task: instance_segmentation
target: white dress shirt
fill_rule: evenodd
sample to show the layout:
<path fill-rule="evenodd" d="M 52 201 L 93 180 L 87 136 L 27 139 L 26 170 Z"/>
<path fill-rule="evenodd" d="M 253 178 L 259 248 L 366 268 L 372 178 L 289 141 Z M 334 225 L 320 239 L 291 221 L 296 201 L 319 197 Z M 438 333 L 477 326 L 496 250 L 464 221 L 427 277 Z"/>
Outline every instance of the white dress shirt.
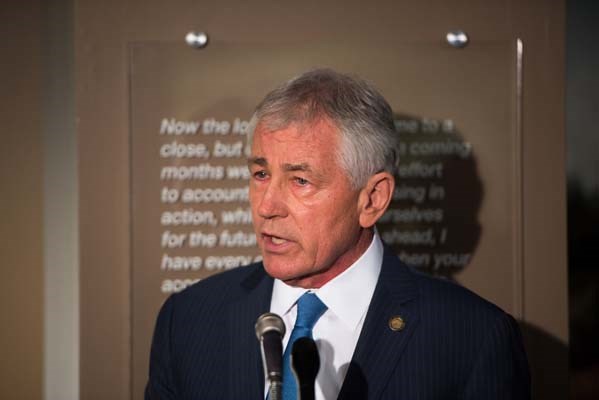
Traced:
<path fill-rule="evenodd" d="M 320 356 L 320 369 L 316 379 L 315 392 L 316 400 L 329 400 L 337 398 L 353 355 L 376 284 L 380 273 L 384 249 L 380 238 L 376 229 L 373 239 L 368 248 L 356 262 L 342 273 L 318 289 L 308 289 L 289 286 L 279 280 L 275 280 L 273 288 L 270 311 L 281 316 L 286 326 L 286 333 L 282 343 L 286 347 L 296 319 L 297 311 L 296 302 L 301 295 L 308 291 L 313 291 L 328 308 L 313 327 L 313 334 Z M 265 392 L 269 391 L 267 386 Z"/>

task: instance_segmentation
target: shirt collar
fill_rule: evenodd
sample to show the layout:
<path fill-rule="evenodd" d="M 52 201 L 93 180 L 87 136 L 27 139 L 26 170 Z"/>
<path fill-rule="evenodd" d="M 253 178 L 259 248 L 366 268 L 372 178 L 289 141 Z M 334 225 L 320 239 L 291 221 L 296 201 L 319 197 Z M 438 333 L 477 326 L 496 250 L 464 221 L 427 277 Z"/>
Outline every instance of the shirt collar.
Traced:
<path fill-rule="evenodd" d="M 367 312 L 381 269 L 384 250 L 382 242 L 376 229 L 372 241 L 367 249 L 354 264 L 319 289 L 311 289 L 310 291 L 315 292 L 327 307 L 329 311 L 333 313 L 352 330 L 357 328 Z M 290 311 L 299 297 L 308 290 L 304 288 L 290 286 L 275 278 L 271 302 L 271 312 L 282 316 Z"/>

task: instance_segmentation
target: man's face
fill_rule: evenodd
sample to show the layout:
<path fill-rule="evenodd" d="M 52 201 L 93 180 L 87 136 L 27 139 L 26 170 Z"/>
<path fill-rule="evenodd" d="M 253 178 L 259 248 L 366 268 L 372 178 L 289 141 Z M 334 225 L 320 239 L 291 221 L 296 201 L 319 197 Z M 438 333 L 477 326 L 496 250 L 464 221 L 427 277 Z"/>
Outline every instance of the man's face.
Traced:
<path fill-rule="evenodd" d="M 325 119 L 311 124 L 293 124 L 281 130 L 269 132 L 259 124 L 256 129 L 249 159 L 250 176 L 250 199 L 254 227 L 266 270 L 270 275 L 294 286 L 317 288 L 321 286 L 349 267 L 368 248 L 372 235 L 371 231 L 361 228 L 359 221 L 359 197 L 360 191 L 352 188 L 346 173 L 338 163 L 336 155 L 340 145 L 340 138 L 337 128 Z"/>

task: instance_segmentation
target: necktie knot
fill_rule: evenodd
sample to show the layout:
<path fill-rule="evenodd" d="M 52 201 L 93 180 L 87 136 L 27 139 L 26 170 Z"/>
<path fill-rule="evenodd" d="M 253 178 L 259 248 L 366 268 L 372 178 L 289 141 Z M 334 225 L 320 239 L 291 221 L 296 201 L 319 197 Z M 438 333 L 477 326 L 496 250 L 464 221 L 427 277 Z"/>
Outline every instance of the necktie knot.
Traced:
<path fill-rule="evenodd" d="M 300 297 L 297 302 L 297 316 L 294 331 L 296 328 L 303 328 L 311 331 L 317 321 L 327 308 L 325 304 L 313 293 L 307 292 Z"/>

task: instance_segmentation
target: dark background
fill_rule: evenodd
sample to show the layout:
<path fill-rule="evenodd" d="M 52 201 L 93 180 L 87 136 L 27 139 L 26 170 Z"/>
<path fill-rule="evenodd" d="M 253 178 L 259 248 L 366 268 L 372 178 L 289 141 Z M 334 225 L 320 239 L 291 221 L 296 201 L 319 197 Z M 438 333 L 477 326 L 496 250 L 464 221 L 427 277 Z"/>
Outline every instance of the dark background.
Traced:
<path fill-rule="evenodd" d="M 570 375 L 571 399 L 599 399 L 599 266 L 597 252 L 599 241 L 599 131 L 597 127 L 599 116 L 599 33 L 599 2 L 592 0 L 571 0 L 567 2 L 566 63 L 566 118 L 568 193 L 568 253 L 569 275 L 570 351 Z"/>

